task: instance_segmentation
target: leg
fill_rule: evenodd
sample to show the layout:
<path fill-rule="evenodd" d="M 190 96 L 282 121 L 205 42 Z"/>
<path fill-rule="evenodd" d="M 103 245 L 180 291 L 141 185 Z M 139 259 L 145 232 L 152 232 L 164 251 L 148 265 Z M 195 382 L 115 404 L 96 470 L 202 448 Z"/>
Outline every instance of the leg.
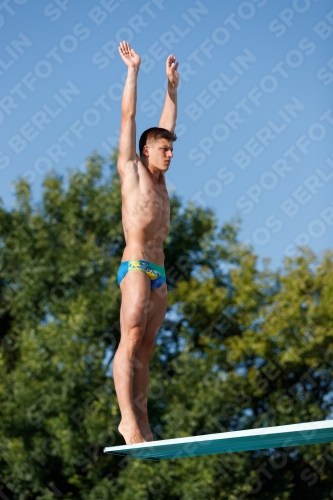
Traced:
<path fill-rule="evenodd" d="M 151 290 L 149 306 L 145 331 L 135 355 L 136 360 L 136 364 L 134 368 L 133 391 L 133 399 L 135 406 L 135 412 L 140 429 L 146 440 L 152 440 L 153 438 L 151 430 L 148 421 L 147 401 L 148 397 L 149 369 L 149 364 L 155 341 L 156 335 L 164 320 L 167 308 L 167 287 L 166 283 L 157 289 Z"/>
<path fill-rule="evenodd" d="M 134 367 L 137 362 L 135 355 L 146 328 L 148 306 L 151 290 L 150 280 L 144 273 L 136 271 L 129 271 L 120 284 L 122 295 L 120 314 L 121 338 L 113 363 L 113 372 L 115 387 L 122 418 L 119 427 L 119 431 L 124 437 L 127 444 L 137 442 L 141 442 L 145 440 L 139 428 L 135 411 L 135 406 L 133 402 L 133 385 Z"/>

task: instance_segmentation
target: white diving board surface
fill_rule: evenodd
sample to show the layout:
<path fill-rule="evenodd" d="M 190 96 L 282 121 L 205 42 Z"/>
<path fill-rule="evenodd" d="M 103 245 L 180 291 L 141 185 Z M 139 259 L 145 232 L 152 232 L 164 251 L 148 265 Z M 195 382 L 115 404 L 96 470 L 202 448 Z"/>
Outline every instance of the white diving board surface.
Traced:
<path fill-rule="evenodd" d="M 167 459 L 235 452 L 275 448 L 292 447 L 304 445 L 333 442 L 333 420 L 278 426 L 220 433 L 190 437 L 140 443 L 136 444 L 104 448 L 104 453 L 156 461 Z"/>

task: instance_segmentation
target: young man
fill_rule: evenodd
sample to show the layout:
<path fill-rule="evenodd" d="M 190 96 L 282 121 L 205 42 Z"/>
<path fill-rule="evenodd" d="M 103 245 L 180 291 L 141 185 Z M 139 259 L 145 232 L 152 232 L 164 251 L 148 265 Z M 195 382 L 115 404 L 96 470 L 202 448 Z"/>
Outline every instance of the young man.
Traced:
<path fill-rule="evenodd" d="M 121 337 L 120 343 L 114 359 L 113 368 L 114 381 L 122 418 L 118 428 L 127 444 L 154 440 L 148 421 L 147 405 L 149 372 L 149 363 L 152 353 L 156 335 L 164 319 L 167 308 L 167 289 L 164 266 L 163 243 L 169 231 L 170 215 L 170 206 L 164 174 L 168 170 L 173 154 L 173 143 L 176 139 L 174 133 L 177 114 L 177 89 L 179 81 L 175 56 L 171 55 L 167 58 L 166 69 L 168 83 L 164 108 L 158 126 L 147 130 L 142 135 L 139 142 L 140 158 L 136 153 L 136 126 L 135 119 L 137 95 L 137 81 L 141 59 L 127 42 L 120 42 L 119 53 L 128 69 L 122 100 L 122 115 L 119 147 L 118 170 L 121 182 L 122 202 L 122 218 L 126 245 L 117 277 L 122 296 L 120 315 Z"/>

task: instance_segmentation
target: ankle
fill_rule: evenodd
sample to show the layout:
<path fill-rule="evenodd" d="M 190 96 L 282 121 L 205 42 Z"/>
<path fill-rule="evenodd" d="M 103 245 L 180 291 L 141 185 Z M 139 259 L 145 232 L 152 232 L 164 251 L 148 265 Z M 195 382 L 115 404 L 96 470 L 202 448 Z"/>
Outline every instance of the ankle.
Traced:
<path fill-rule="evenodd" d="M 120 424 L 125 425 L 131 425 L 138 420 L 134 412 L 127 412 L 121 414 L 121 419 Z"/>

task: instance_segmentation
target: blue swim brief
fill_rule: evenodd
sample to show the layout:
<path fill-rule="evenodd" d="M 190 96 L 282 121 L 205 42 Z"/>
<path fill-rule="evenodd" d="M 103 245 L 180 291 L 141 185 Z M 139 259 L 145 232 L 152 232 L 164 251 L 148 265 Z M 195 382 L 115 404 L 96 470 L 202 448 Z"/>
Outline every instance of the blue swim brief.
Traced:
<path fill-rule="evenodd" d="M 118 270 L 117 276 L 118 286 L 129 271 L 137 271 L 142 272 L 148 276 L 151 281 L 151 289 L 155 289 L 160 287 L 166 280 L 165 270 L 163 267 L 145 260 L 132 260 L 128 261 L 122 262 Z"/>

